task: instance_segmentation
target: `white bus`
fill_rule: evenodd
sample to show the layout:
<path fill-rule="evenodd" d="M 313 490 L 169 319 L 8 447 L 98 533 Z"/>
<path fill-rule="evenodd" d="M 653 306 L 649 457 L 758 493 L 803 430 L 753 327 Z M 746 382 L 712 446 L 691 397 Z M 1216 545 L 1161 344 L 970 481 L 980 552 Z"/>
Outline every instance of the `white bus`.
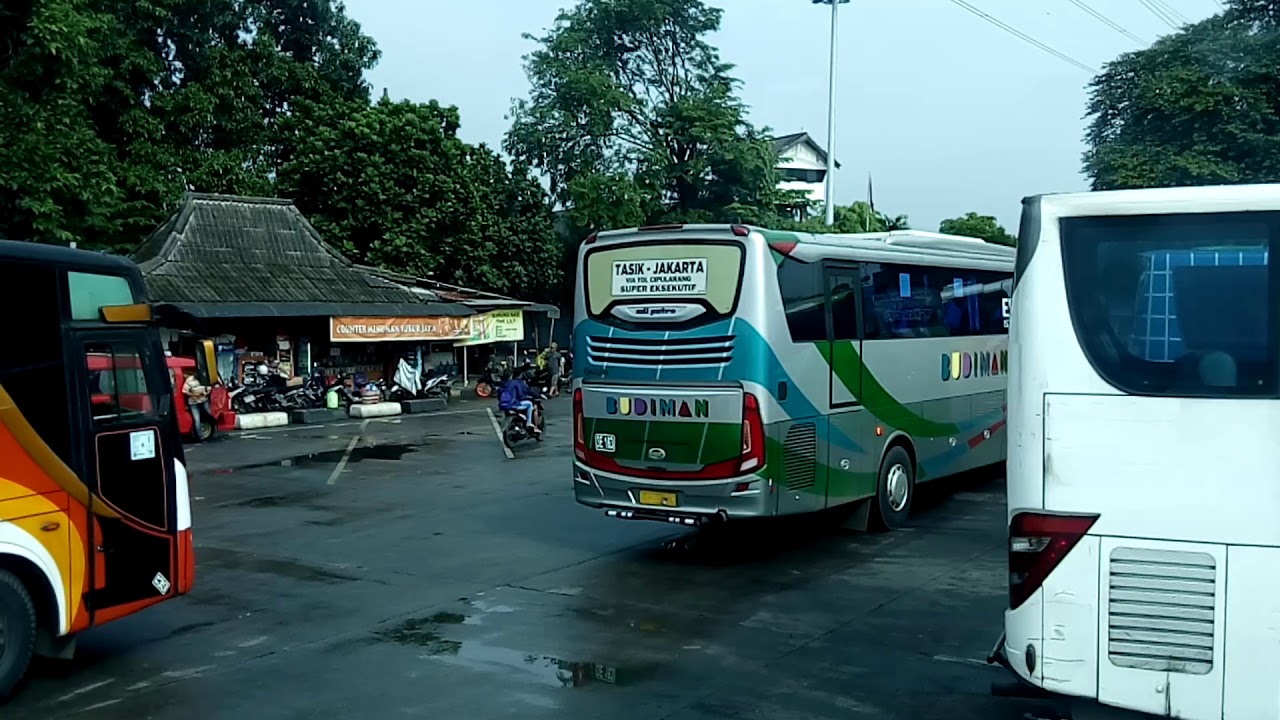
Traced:
<path fill-rule="evenodd" d="M 1010 610 L 992 658 L 1037 688 L 1084 701 L 1085 708 L 1191 719 L 1275 720 L 1280 717 L 1280 357 L 1280 278 L 1268 250 L 1280 237 L 1280 184 L 1120 191 L 1038 196 L 1023 201 L 1010 337 L 1008 488 Z"/>
<path fill-rule="evenodd" d="M 1004 461 L 1008 307 L 1015 256 L 1013 249 L 968 238 L 913 231 L 847 235 L 813 235 L 725 225 L 675 225 L 603 232 L 586 239 L 581 249 L 574 328 L 574 483 L 576 500 L 616 518 L 653 520 L 693 526 L 733 518 L 809 513 L 845 505 L 882 530 L 897 527 L 908 517 L 916 484 Z"/>

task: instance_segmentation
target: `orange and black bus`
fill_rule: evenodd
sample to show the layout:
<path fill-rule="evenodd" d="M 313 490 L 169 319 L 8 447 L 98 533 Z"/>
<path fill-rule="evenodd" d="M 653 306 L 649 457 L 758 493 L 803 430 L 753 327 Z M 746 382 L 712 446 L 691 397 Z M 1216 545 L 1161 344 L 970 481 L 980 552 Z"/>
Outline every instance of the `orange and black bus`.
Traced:
<path fill-rule="evenodd" d="M 175 391 L 138 267 L 125 259 L 86 251 L 24 242 L 0 241 L 0 302 L 5 320 L 0 348 L 0 701 L 13 694 L 34 655 L 67 657 L 73 652 L 75 634 L 187 592 L 195 579 L 188 480 L 173 406 Z"/>

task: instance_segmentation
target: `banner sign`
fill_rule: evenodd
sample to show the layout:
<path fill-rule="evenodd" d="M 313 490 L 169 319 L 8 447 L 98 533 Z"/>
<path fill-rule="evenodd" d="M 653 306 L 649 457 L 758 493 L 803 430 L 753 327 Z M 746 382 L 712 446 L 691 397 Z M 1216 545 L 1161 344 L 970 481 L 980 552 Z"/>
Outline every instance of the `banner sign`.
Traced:
<path fill-rule="evenodd" d="M 428 317 L 406 318 L 358 317 L 330 317 L 330 338 L 332 342 L 427 341 L 452 341 L 469 337 L 471 333 L 471 317 Z"/>
<path fill-rule="evenodd" d="M 525 331 L 523 320 L 523 311 L 519 309 L 503 309 L 469 317 L 471 324 L 470 336 L 455 343 L 456 346 L 466 346 L 505 342 L 519 342 L 524 339 Z"/>

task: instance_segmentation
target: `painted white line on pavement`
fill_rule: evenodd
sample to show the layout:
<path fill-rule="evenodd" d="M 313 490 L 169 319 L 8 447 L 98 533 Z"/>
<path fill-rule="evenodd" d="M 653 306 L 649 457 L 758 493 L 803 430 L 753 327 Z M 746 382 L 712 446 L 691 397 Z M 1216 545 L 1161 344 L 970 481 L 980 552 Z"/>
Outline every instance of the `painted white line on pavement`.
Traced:
<path fill-rule="evenodd" d="M 82 694 L 102 687 L 111 683 L 116 682 L 114 678 L 87 685 L 64 695 L 53 702 L 64 702 Z"/>
<path fill-rule="evenodd" d="M 488 415 L 496 435 L 503 449 L 505 456 L 509 459 L 515 459 L 513 452 L 507 445 L 503 437 L 503 432 L 497 419 L 491 408 L 486 407 L 485 410 Z"/>
<path fill-rule="evenodd" d="M 327 485 L 335 485 L 337 479 L 345 468 L 354 449 L 361 438 L 363 432 L 371 420 L 367 419 L 360 424 L 360 431 L 352 439 L 348 445 L 344 454 L 328 479 Z"/>
<path fill-rule="evenodd" d="M 999 667 L 989 664 L 984 660 L 973 658 L 964 658 L 945 655 L 936 655 L 931 658 L 935 661 L 962 664 L 976 665 L 984 667 Z"/>

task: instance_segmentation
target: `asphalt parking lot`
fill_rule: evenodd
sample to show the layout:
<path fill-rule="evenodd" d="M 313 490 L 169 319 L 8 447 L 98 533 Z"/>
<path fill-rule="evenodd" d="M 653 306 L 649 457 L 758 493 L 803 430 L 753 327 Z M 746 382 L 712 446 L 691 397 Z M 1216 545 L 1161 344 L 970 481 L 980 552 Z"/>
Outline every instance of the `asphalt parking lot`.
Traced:
<path fill-rule="evenodd" d="M 83 635 L 75 662 L 42 665 L 22 694 L 2 712 L 6 718 L 467 718 L 767 719 L 928 718 L 1000 720 L 1048 715 L 1042 701 L 991 697 L 988 686 L 1006 675 L 982 662 L 997 636 L 1006 602 L 1002 479 L 971 477 L 923 495 L 911 527 L 889 535 L 860 534 L 815 521 L 753 523 L 689 550 L 664 545 L 689 531 L 659 524 L 613 520 L 572 502 L 568 400 L 549 401 L 547 442 L 519 445 L 507 459 L 483 405 L 465 402 L 448 414 L 306 428 L 285 428 L 224 437 L 190 450 L 198 564 L 193 594 Z"/>

